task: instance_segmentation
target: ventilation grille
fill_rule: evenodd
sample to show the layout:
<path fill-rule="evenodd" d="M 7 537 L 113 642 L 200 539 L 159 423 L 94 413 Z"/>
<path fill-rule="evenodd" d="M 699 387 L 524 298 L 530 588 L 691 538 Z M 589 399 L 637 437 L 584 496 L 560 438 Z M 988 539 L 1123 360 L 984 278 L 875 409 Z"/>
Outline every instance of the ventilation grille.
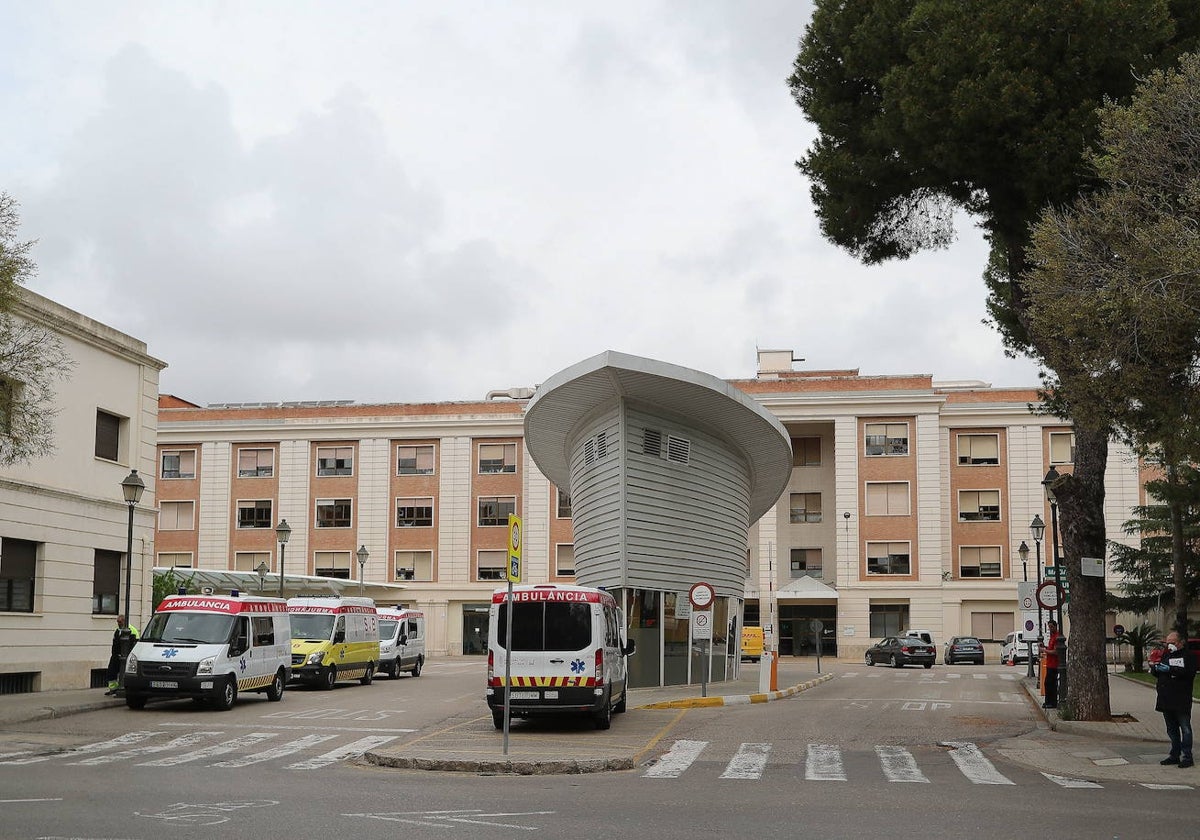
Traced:
<path fill-rule="evenodd" d="M 15 672 L 11 673 L 0 674 L 0 695 L 28 693 L 33 693 L 37 672 Z"/>
<path fill-rule="evenodd" d="M 643 454 L 656 458 L 661 457 L 662 447 L 662 436 L 660 431 L 652 429 L 645 429 L 643 432 Z"/>
<path fill-rule="evenodd" d="M 679 438 L 672 436 L 668 436 L 667 449 L 667 459 L 673 462 L 685 464 L 689 463 L 690 457 L 690 440 Z"/>

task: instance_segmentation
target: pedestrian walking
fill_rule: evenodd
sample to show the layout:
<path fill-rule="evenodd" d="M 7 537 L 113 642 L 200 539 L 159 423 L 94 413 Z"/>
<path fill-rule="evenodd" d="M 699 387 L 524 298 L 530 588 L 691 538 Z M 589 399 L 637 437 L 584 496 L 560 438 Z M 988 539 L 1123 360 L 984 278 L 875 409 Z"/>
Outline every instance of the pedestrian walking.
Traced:
<path fill-rule="evenodd" d="M 112 642 L 111 652 L 106 671 L 108 689 L 105 694 L 107 696 L 116 694 L 119 684 L 119 672 L 122 662 L 122 637 L 125 633 L 126 623 L 124 616 L 117 616 L 117 628 L 114 632 Z M 138 636 L 137 628 L 130 627 L 129 631 L 135 641 Z"/>
<path fill-rule="evenodd" d="M 1058 704 L 1058 679 L 1059 657 L 1058 652 L 1059 634 L 1057 622 L 1052 619 L 1047 622 L 1047 637 L 1044 649 L 1044 699 L 1043 708 L 1050 709 L 1056 709 Z"/>
<path fill-rule="evenodd" d="M 1179 632 L 1171 631 L 1164 640 L 1163 652 L 1160 660 L 1151 667 L 1157 682 L 1157 693 L 1156 710 L 1162 713 L 1171 747 L 1169 755 L 1159 763 L 1186 768 L 1193 766 L 1193 734 L 1191 722 L 1191 711 L 1193 700 L 1193 689 L 1197 666 L 1196 655 L 1187 648 Z"/>

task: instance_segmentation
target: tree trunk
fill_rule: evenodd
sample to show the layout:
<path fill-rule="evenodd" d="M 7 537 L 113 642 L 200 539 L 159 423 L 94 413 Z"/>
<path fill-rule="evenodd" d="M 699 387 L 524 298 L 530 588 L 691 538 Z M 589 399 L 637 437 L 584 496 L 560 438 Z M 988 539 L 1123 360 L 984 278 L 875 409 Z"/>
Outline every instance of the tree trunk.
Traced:
<path fill-rule="evenodd" d="M 1067 668 L 1068 680 L 1067 707 L 1076 720 L 1105 721 L 1111 718 L 1105 643 L 1105 620 L 1106 594 L 1104 577 L 1082 576 L 1082 557 L 1105 558 L 1107 545 L 1103 507 L 1105 491 L 1104 482 L 1108 449 L 1108 430 L 1083 428 L 1077 425 L 1075 429 L 1075 462 L 1073 474 L 1063 476 L 1053 487 L 1059 507 L 1059 522 L 1070 592 L 1070 600 L 1067 615 L 1069 623 Z"/>

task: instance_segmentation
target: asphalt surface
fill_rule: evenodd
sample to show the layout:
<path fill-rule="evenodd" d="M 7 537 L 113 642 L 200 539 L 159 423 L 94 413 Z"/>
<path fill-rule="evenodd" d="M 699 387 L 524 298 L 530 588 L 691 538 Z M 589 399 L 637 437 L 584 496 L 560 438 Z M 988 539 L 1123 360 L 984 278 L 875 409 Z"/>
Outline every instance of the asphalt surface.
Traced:
<path fill-rule="evenodd" d="M 411 740 L 364 754 L 367 761 L 381 766 L 440 771 L 529 775 L 596 772 L 631 768 L 642 762 L 685 709 L 771 702 L 806 692 L 835 677 L 840 665 L 836 660 L 822 659 L 822 673 L 813 658 L 784 658 L 779 662 L 776 690 L 760 691 L 758 667 L 744 667 L 741 680 L 713 684 L 631 689 L 628 712 L 615 716 L 612 730 L 596 731 L 588 720 L 566 723 L 561 719 L 513 720 L 507 738 L 494 727 L 490 714 L 476 710 L 449 719 L 435 732 L 415 733 Z M 1042 710 L 1035 681 L 1019 680 L 1039 716 L 1035 728 L 1027 734 L 994 742 L 993 747 L 1006 759 L 1042 772 L 1095 781 L 1107 780 L 1151 784 L 1200 784 L 1200 770 L 1159 766 L 1158 759 L 1166 755 L 1168 742 L 1160 713 L 1154 712 L 1154 688 L 1111 674 L 1109 682 L 1113 721 L 1091 722 L 1063 720 L 1055 710 Z M 123 699 L 106 696 L 101 688 L 2 696 L 0 700 L 0 727 L 122 705 Z"/>

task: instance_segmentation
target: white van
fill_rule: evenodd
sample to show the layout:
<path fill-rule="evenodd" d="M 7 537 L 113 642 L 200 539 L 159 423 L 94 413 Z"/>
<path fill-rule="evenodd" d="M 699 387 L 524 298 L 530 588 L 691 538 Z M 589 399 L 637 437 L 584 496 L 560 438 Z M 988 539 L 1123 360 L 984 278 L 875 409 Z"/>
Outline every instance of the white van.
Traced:
<path fill-rule="evenodd" d="M 521 585 L 512 588 L 512 645 L 507 636 L 508 604 L 507 588 L 494 591 L 489 615 L 487 699 L 496 729 L 503 729 L 505 698 L 506 655 L 510 656 L 507 698 L 511 717 L 569 713 L 591 715 L 597 729 L 609 729 L 612 713 L 627 709 L 627 656 L 634 652 L 633 641 L 627 641 L 624 615 L 611 595 L 603 590 L 570 585 Z"/>
<path fill-rule="evenodd" d="M 324 689 L 332 689 L 340 680 L 356 680 L 366 686 L 372 681 L 380 650 L 377 611 L 373 599 L 358 597 L 314 597 L 298 596 L 287 600 L 287 609 L 291 617 L 291 659 L 293 679 L 312 683 Z"/>
<path fill-rule="evenodd" d="M 378 608 L 380 644 L 379 670 L 394 679 L 398 678 L 401 671 L 409 671 L 414 678 L 420 676 L 425 657 L 425 617 L 421 611 L 409 609 Z"/>
<path fill-rule="evenodd" d="M 124 678 L 125 702 L 130 709 L 142 709 L 149 699 L 191 698 L 209 701 L 219 710 L 231 709 L 240 691 L 265 692 L 269 701 L 280 701 L 291 672 L 291 635 L 287 602 L 278 598 L 242 595 L 235 590 L 228 596 L 179 595 L 166 597 L 153 615 L 126 660 Z"/>
<path fill-rule="evenodd" d="M 1001 653 L 1001 662 L 1006 664 L 1010 662 L 1015 663 L 1019 662 L 1023 663 L 1027 662 L 1030 648 L 1035 659 L 1039 656 L 1040 648 L 1038 641 L 1027 642 L 1022 640 L 1019 630 L 1006 634 Z"/>

